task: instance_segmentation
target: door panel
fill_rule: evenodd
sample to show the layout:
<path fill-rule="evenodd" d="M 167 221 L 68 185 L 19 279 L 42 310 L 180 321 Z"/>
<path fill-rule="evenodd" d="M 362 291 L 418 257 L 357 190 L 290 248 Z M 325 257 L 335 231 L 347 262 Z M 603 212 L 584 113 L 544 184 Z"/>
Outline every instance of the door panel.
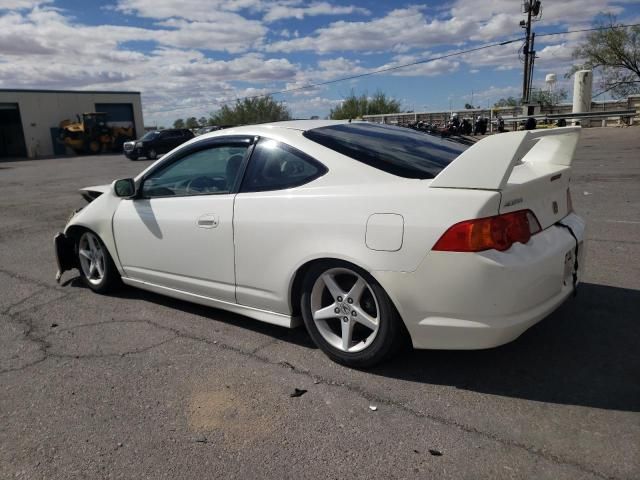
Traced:
<path fill-rule="evenodd" d="M 288 291 L 294 270 L 309 253 L 327 248 L 325 232 L 329 229 L 333 230 L 340 217 L 325 214 L 323 218 L 328 218 L 329 226 L 322 223 L 323 215 L 315 212 L 319 205 L 315 192 L 306 195 L 303 189 L 291 190 L 310 183 L 327 172 L 327 168 L 316 160 L 286 144 L 263 137 L 257 144 L 252 154 L 235 203 L 234 222 L 234 239 L 236 251 L 236 296 L 239 304 L 285 314 L 290 314 Z M 340 232 L 350 235 L 349 226 L 340 225 Z M 334 238 L 341 242 L 340 233 L 336 232 Z M 341 244 L 346 248 L 346 241 Z"/>
<path fill-rule="evenodd" d="M 137 194 L 139 198 L 122 200 L 114 216 L 113 226 L 118 256 L 127 277 L 228 302 L 235 302 L 235 268 L 233 234 L 233 208 L 241 169 L 251 143 L 251 139 L 234 137 L 191 145 L 146 174 Z"/>
<path fill-rule="evenodd" d="M 235 302 L 235 282 L 233 240 L 233 194 L 169 198 L 171 197 L 122 201 L 114 217 L 114 230 L 119 258 L 128 277 L 226 301 Z M 202 229 L 201 217 L 214 218 L 216 224 Z"/>

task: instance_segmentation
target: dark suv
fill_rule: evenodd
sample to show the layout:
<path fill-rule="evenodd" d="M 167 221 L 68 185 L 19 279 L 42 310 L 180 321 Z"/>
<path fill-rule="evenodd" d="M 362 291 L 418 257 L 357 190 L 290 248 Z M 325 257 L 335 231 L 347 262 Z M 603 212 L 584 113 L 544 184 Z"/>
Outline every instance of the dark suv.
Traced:
<path fill-rule="evenodd" d="M 156 159 L 158 155 L 166 153 L 178 146 L 194 137 L 194 135 L 189 129 L 167 129 L 165 130 L 148 132 L 138 140 L 124 143 L 123 148 L 126 157 L 132 160 L 136 160 L 141 157 L 145 157 L 152 160 Z"/>

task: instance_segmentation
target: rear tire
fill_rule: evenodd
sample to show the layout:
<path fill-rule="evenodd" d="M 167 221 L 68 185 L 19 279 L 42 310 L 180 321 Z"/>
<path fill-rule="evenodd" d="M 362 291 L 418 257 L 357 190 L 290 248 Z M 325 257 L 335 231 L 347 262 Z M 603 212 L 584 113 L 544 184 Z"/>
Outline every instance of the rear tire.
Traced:
<path fill-rule="evenodd" d="M 106 247 L 96 234 L 87 230 L 82 233 L 79 238 L 77 243 L 76 250 L 80 274 L 84 284 L 96 293 L 104 294 L 113 290 L 121 284 L 120 275 Z"/>
<path fill-rule="evenodd" d="M 155 149 L 151 149 L 147 154 L 147 158 L 150 160 L 155 160 L 157 157 L 157 153 Z"/>
<path fill-rule="evenodd" d="M 401 320 L 394 306 L 383 288 L 369 273 L 358 267 L 349 263 L 340 261 L 329 261 L 316 264 L 309 269 L 303 281 L 301 301 L 301 310 L 305 325 L 314 343 L 333 361 L 353 368 L 369 368 L 391 357 L 404 345 L 405 331 Z"/>

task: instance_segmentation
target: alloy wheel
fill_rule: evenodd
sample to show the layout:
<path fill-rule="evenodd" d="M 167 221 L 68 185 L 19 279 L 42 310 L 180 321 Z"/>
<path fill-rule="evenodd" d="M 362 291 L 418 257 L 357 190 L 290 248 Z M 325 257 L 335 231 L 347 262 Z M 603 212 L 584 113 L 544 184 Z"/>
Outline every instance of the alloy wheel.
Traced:
<path fill-rule="evenodd" d="M 364 278 L 357 273 L 347 268 L 331 268 L 318 276 L 311 291 L 310 303 L 313 320 L 320 334 L 331 346 L 343 352 L 353 353 L 362 351 L 372 343 L 378 334 L 380 323 L 380 309 L 375 295 L 371 287 Z"/>
<path fill-rule="evenodd" d="M 94 285 L 99 285 L 104 279 L 106 264 L 104 248 L 96 235 L 90 232 L 85 232 L 81 237 L 78 246 L 78 254 L 83 274 L 90 283 Z"/>

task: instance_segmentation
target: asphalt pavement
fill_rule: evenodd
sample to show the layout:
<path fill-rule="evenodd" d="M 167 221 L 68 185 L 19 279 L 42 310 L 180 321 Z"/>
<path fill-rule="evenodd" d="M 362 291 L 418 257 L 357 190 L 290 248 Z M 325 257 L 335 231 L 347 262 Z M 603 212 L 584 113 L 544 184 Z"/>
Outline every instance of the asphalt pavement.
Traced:
<path fill-rule="evenodd" d="M 72 211 L 84 203 L 76 189 L 134 175 L 150 162 L 130 162 L 120 154 L 0 163 L 0 478 L 42 479 L 359 478 L 593 478 L 640 479 L 640 145 L 640 128 L 585 129 L 576 156 L 572 190 L 575 209 L 588 220 L 586 271 L 577 296 L 511 344 L 486 351 L 412 351 L 370 371 L 353 371 L 330 362 L 311 342 L 304 329 L 287 330 L 228 313 L 125 287 L 113 296 L 98 296 L 82 286 L 75 271 L 65 273 L 62 285 L 56 285 L 52 239 Z M 297 387 L 307 393 L 291 397 Z"/>

